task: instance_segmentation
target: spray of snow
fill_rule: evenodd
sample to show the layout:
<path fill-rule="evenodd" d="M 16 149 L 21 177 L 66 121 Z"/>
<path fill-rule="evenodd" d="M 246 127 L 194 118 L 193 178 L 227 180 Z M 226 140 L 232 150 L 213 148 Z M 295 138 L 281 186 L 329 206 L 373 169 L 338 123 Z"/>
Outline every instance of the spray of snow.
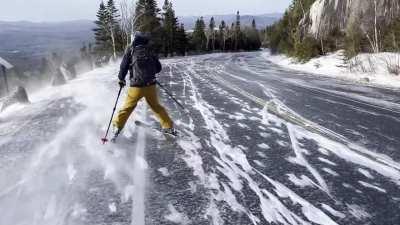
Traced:
<path fill-rule="evenodd" d="M 110 108 L 115 99 L 117 87 L 114 80 L 110 79 L 117 71 L 117 65 L 111 65 L 82 75 L 68 84 L 63 86 L 45 89 L 32 95 L 31 100 L 32 104 L 28 106 L 16 105 L 9 108 L 0 115 L 2 119 L 14 121 L 26 121 L 25 124 L 44 123 L 43 127 L 30 131 L 19 131 L 27 125 L 21 124 L 14 126 L 10 123 L 4 125 L 1 130 L 7 131 L 7 138 L 22 132 L 28 132 L 26 138 L 20 139 L 21 143 L 27 142 L 34 143 L 35 139 L 52 126 L 52 121 L 62 127 L 53 134 L 48 134 L 52 138 L 43 143 L 39 143 L 33 150 L 33 157 L 24 164 L 22 160 L 11 169 L 20 174 L 0 182 L 0 206 L 2 213 L 0 224 L 40 224 L 44 225 L 61 224 L 85 224 L 85 217 L 89 216 L 83 193 L 90 193 L 90 187 L 87 183 L 87 176 L 96 170 L 104 175 L 104 183 L 112 183 L 124 202 L 135 201 L 132 211 L 133 221 L 137 224 L 144 224 L 144 207 L 145 173 L 147 166 L 144 156 L 145 137 L 140 135 L 137 139 L 135 155 L 130 156 L 123 146 L 103 146 L 99 139 L 103 133 L 105 123 L 109 118 Z M 57 110 L 47 106 L 56 103 L 68 115 L 59 118 Z M 41 116 L 45 111 L 49 116 L 41 118 L 40 123 L 34 120 L 36 116 Z M 103 205 L 111 211 L 115 212 L 117 205 Z M 22 108 L 24 113 L 18 113 L 19 120 L 12 119 Z M 0 146 L 9 141 L 2 139 Z M 143 106 L 139 104 L 139 111 L 143 111 Z M 128 133 L 133 127 L 127 127 Z"/>

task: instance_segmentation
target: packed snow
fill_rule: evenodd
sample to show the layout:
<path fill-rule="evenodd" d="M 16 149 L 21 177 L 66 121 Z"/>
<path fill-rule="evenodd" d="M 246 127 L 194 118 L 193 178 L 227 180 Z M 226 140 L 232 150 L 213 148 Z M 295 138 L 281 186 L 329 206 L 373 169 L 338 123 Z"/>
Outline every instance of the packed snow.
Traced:
<path fill-rule="evenodd" d="M 381 53 L 373 54 L 363 53 L 347 61 L 345 61 L 344 51 L 339 51 L 315 58 L 305 63 L 299 63 L 296 59 L 288 57 L 284 55 L 271 55 L 269 51 L 265 51 L 263 55 L 265 59 L 285 68 L 301 71 L 307 73 L 307 75 L 312 74 L 322 76 L 326 76 L 368 85 L 377 85 L 392 88 L 400 88 L 400 53 Z M 392 73 L 397 70 L 397 74 Z"/>

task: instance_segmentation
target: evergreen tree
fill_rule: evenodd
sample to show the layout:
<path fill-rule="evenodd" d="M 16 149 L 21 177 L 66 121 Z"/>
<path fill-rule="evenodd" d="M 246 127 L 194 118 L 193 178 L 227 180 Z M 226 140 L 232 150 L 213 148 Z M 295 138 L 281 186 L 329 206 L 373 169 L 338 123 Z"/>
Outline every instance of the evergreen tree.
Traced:
<path fill-rule="evenodd" d="M 205 25 L 203 17 L 201 17 L 201 18 L 197 20 L 195 26 L 192 39 L 195 50 L 200 51 L 204 51 L 206 48 L 206 40 L 207 40 L 205 32 Z"/>
<path fill-rule="evenodd" d="M 294 54 L 300 62 L 306 62 L 318 55 L 319 55 L 320 52 L 319 48 L 318 41 L 312 37 L 308 36 L 304 37 L 306 38 L 300 39 L 296 38 L 294 49 Z"/>
<path fill-rule="evenodd" d="M 210 49 L 213 51 L 215 51 L 215 26 L 216 28 L 214 17 L 211 17 L 209 27 L 207 42 L 208 44 L 207 43 L 207 47 L 208 51 Z"/>
<path fill-rule="evenodd" d="M 229 31 L 228 34 L 228 42 L 227 47 L 228 45 L 228 50 L 233 51 L 235 50 L 235 23 L 232 23 L 228 31 Z"/>
<path fill-rule="evenodd" d="M 357 19 L 349 25 L 346 32 L 345 43 L 345 54 L 347 59 L 349 59 L 355 56 L 362 51 L 362 44 L 363 40 L 362 35 L 362 31 L 360 27 L 360 21 Z"/>
<path fill-rule="evenodd" d="M 160 11 L 155 0 L 139 0 L 136 5 L 135 14 L 136 15 L 135 19 L 135 23 L 134 25 L 137 31 L 138 30 L 144 32 L 154 32 L 154 30 L 156 30 L 160 28 L 160 18 L 158 18 L 158 15 Z"/>
<path fill-rule="evenodd" d="M 163 46 L 164 54 L 167 58 L 168 55 L 172 55 L 176 50 L 177 43 L 178 29 L 178 19 L 176 18 L 172 3 L 167 0 L 165 0 L 163 8 L 163 33 L 164 31 L 163 40 Z"/>
<path fill-rule="evenodd" d="M 250 27 L 245 27 L 243 31 L 241 31 L 242 44 L 241 49 L 245 50 L 249 50 L 252 51 L 260 49 L 261 45 L 261 43 L 260 34 L 256 27 L 256 24 L 254 19 L 252 22 L 252 26 Z"/>
<path fill-rule="evenodd" d="M 237 13 L 235 27 L 235 35 L 234 37 L 235 49 L 233 50 L 237 51 L 239 50 L 241 38 L 241 28 L 240 13 L 238 10 Z"/>
<path fill-rule="evenodd" d="M 107 20 L 107 10 L 103 2 L 101 2 L 97 14 L 97 19 L 95 22 L 96 26 L 97 27 L 93 29 L 95 37 L 95 50 L 98 55 L 103 56 L 108 52 L 111 48 L 109 40 Z"/>
<path fill-rule="evenodd" d="M 159 16 L 160 10 L 157 6 L 156 0 L 140 0 L 136 3 L 135 16 L 134 26 L 137 31 L 145 32 L 151 34 L 152 38 L 152 43 L 153 47 L 156 52 L 160 52 L 162 45 L 162 30 Z"/>
<path fill-rule="evenodd" d="M 184 29 L 184 24 L 181 24 L 179 28 L 178 27 L 177 38 L 177 44 L 176 49 L 179 54 L 183 56 L 185 55 L 188 47 L 188 38 L 186 34 L 185 27 Z"/>
<path fill-rule="evenodd" d="M 121 37 L 121 30 L 119 26 L 119 17 L 118 10 L 116 9 L 114 0 L 108 0 L 106 10 L 106 17 L 107 31 L 109 32 L 109 36 L 111 40 L 111 42 L 113 53 L 114 58 L 116 58 L 117 51 L 120 51 L 121 49 L 122 42 Z"/>
<path fill-rule="evenodd" d="M 219 28 L 219 40 L 220 46 L 222 51 L 225 51 L 226 47 L 227 31 L 227 29 L 226 24 L 224 20 L 222 20 L 220 25 Z"/>
<path fill-rule="evenodd" d="M 116 9 L 114 0 L 108 0 L 107 5 L 104 4 L 104 2 L 101 2 L 97 14 L 97 19 L 95 22 L 96 26 L 93 30 L 95 35 L 95 53 L 101 57 L 108 56 L 112 53 L 113 56 L 116 57 L 118 52 L 121 52 L 123 49 L 121 34 L 119 24 L 119 17 L 118 10 Z"/>
<path fill-rule="evenodd" d="M 192 49 L 199 51 L 217 50 L 228 51 L 226 50 L 233 51 L 246 50 L 248 51 L 259 50 L 261 46 L 261 40 L 260 33 L 257 28 L 255 19 L 252 22 L 252 26 L 241 27 L 240 15 L 237 11 L 237 18 L 235 22 L 233 22 L 231 26 L 227 26 L 226 22 L 222 20 L 217 32 L 214 18 L 212 17 L 209 24 L 206 32 L 204 32 L 205 26 L 203 18 L 201 18 L 196 21 L 195 28 L 190 40 L 191 45 Z"/>
<path fill-rule="evenodd" d="M 261 39 L 260 34 L 257 28 L 255 19 L 253 19 L 252 23 L 252 27 L 250 32 L 250 36 L 251 40 L 250 50 L 257 50 L 261 48 L 262 43 Z"/>
<path fill-rule="evenodd" d="M 384 50 L 389 51 L 395 52 L 399 52 L 400 50 L 400 19 L 398 18 L 391 22 L 386 28 L 384 34 L 384 39 L 383 43 L 384 47 Z"/>

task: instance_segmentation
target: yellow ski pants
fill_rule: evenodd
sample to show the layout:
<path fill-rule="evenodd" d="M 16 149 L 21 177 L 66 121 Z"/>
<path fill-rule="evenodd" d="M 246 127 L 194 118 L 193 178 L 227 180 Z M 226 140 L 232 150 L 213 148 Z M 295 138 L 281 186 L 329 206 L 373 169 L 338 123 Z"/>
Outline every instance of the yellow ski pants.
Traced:
<path fill-rule="evenodd" d="M 113 122 L 114 126 L 121 130 L 123 129 L 128 119 L 135 108 L 140 99 L 144 97 L 146 101 L 152 110 L 160 121 L 161 125 L 164 129 L 173 127 L 173 123 L 169 116 L 164 107 L 160 105 L 158 98 L 157 92 L 156 85 L 152 85 L 145 87 L 129 87 L 127 96 L 124 104 L 122 108 L 114 119 Z"/>

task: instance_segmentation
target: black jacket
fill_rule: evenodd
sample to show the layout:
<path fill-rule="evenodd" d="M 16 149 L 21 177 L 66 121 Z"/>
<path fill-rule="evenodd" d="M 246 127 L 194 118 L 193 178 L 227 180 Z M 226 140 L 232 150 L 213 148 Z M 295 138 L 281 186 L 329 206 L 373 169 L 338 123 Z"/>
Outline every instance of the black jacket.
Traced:
<path fill-rule="evenodd" d="M 148 86 L 156 84 L 156 78 L 155 73 L 148 83 L 144 84 L 137 81 L 138 80 L 132 79 L 137 76 L 135 76 L 134 71 L 132 67 L 132 60 L 133 46 L 131 46 L 126 52 L 121 63 L 120 67 L 120 71 L 118 77 L 121 80 L 125 80 L 126 76 L 129 70 L 130 76 L 130 86 L 133 87 L 141 87 Z M 153 54 L 152 56 L 154 60 L 155 63 L 156 61 L 156 71 L 160 72 L 162 70 L 162 66 L 157 56 Z"/>

